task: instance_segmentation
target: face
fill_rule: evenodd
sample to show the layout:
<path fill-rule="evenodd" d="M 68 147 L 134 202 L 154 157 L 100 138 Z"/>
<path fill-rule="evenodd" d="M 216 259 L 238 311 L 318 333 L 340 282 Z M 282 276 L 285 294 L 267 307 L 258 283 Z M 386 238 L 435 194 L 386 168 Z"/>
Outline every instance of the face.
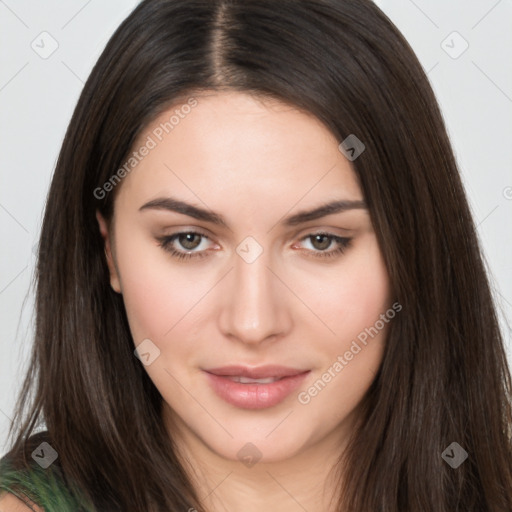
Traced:
<path fill-rule="evenodd" d="M 381 362 L 391 309 L 389 279 L 364 200 L 351 164 L 338 149 L 339 141 L 314 117 L 278 101 L 262 100 L 237 92 L 213 93 L 195 96 L 197 103 L 190 109 L 176 104 L 147 127 L 132 149 L 151 147 L 118 186 L 111 232 L 102 216 L 97 216 L 106 247 L 113 289 L 122 294 L 133 338 L 147 372 L 164 399 L 164 420 L 185 438 L 193 439 L 211 452 L 231 461 L 254 455 L 268 462 L 289 459 L 330 438 L 338 443 L 350 430 L 356 409 L 373 380 Z M 177 109 L 181 114 L 171 129 L 165 124 Z"/>

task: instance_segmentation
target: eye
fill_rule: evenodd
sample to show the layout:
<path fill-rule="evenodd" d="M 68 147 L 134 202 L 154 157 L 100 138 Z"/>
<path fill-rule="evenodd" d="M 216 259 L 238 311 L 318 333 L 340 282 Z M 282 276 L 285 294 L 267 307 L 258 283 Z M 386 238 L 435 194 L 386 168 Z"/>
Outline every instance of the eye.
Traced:
<path fill-rule="evenodd" d="M 180 259 L 187 259 L 197 257 L 203 257 L 207 256 L 206 250 L 202 246 L 202 242 L 210 239 L 202 233 L 191 231 L 175 233 L 174 235 L 162 237 L 158 239 L 160 246 L 174 257 Z M 196 251 L 199 247 L 201 249 Z"/>
<path fill-rule="evenodd" d="M 301 242 L 306 241 L 310 241 L 310 244 L 313 248 L 313 250 L 308 249 L 307 253 L 313 257 L 326 258 L 338 256 L 344 253 L 346 249 L 350 246 L 352 239 L 338 236 L 330 233 L 320 232 L 319 233 L 309 234 L 301 239 Z M 328 249 L 334 246 L 334 249 L 328 250 Z"/>
<path fill-rule="evenodd" d="M 194 231 L 185 231 L 162 237 L 157 239 L 161 247 L 166 251 L 170 253 L 172 257 L 183 260 L 193 258 L 202 258 L 208 256 L 207 247 L 202 243 L 210 238 L 205 235 Z M 330 233 L 322 232 L 319 233 L 309 234 L 301 239 L 301 242 L 309 241 L 313 249 L 306 249 L 305 253 L 309 256 L 320 258 L 326 258 L 338 256 L 344 253 L 346 249 L 350 246 L 352 239 L 338 236 Z M 334 249 L 328 250 L 328 249 L 334 246 Z"/>

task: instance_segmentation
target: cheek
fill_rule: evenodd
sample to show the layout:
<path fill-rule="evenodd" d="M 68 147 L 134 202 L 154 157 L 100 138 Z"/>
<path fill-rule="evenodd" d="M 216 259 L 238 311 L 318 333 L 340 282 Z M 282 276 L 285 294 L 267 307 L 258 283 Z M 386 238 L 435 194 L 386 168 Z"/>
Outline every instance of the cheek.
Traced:
<path fill-rule="evenodd" d="M 325 339 L 331 349 L 341 349 L 361 332 L 374 325 L 381 315 L 385 313 L 390 306 L 391 297 L 388 273 L 375 237 L 372 235 L 361 241 L 358 247 L 351 253 L 347 253 L 345 260 L 338 266 L 326 269 L 309 276 L 306 281 L 302 275 L 303 283 L 300 288 L 301 295 L 314 313 L 324 322 L 324 326 L 319 322 L 314 323 L 321 328 L 324 334 L 321 339 Z M 295 281 L 300 283 L 300 278 Z"/>
<path fill-rule="evenodd" d="M 312 414 L 322 417 L 325 428 L 333 427 L 346 419 L 357 407 L 367 392 L 375 378 L 383 359 L 386 338 L 395 312 L 387 316 L 386 311 L 391 311 L 387 298 L 387 281 L 383 280 L 377 288 L 373 288 L 374 294 L 353 291 L 351 302 L 346 305 L 351 314 L 340 314 L 336 323 L 335 312 L 331 317 L 330 324 L 337 335 L 319 337 L 320 342 L 317 346 L 317 351 L 322 353 L 323 364 L 318 370 L 314 378 L 298 397 L 298 401 Z"/>
<path fill-rule="evenodd" d="M 316 306 L 320 316 L 333 332 L 329 332 L 323 325 L 323 336 L 315 336 L 319 341 L 316 348 L 323 353 L 323 366 L 319 372 L 320 381 L 315 388 L 310 390 L 313 395 L 325 386 L 330 389 L 318 401 L 318 405 L 328 407 L 329 400 L 342 401 L 345 411 L 349 410 L 359 402 L 375 377 L 382 360 L 386 337 L 395 312 L 391 310 L 391 297 L 388 273 L 375 238 L 371 236 L 351 256 L 332 280 L 323 280 L 323 287 L 315 292 Z"/>
<path fill-rule="evenodd" d="M 156 246 L 156 242 L 150 242 L 132 236 L 124 238 L 119 244 L 117 261 L 121 279 L 123 298 L 135 346 L 148 337 L 160 348 L 184 323 L 188 323 L 193 316 L 193 307 L 208 290 L 208 279 L 199 277 L 192 282 L 187 274 L 181 270 L 179 265 L 173 265 L 166 253 Z"/>
<path fill-rule="evenodd" d="M 348 270 L 345 281 L 346 289 L 342 299 L 343 311 L 341 317 L 346 324 L 360 331 L 375 324 L 379 318 L 390 306 L 391 297 L 388 273 L 376 241 L 372 238 L 367 251 L 358 258 Z M 358 334 L 351 330 L 352 335 Z"/>

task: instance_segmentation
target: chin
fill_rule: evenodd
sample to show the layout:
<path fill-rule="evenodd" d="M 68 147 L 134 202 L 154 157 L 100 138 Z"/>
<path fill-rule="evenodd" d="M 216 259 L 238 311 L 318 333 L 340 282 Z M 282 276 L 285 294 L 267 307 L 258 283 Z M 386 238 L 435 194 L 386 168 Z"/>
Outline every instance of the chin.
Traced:
<path fill-rule="evenodd" d="M 227 440 L 217 438 L 213 439 L 203 439 L 213 452 L 214 451 L 219 456 L 229 460 L 240 462 L 251 468 L 255 463 L 271 463 L 282 462 L 292 458 L 298 454 L 304 447 L 307 441 L 306 439 L 300 440 L 300 433 L 295 431 L 292 437 L 289 431 L 285 430 L 279 433 L 273 432 L 269 435 L 266 428 L 265 432 L 248 434 L 240 433 L 230 430 L 231 433 L 234 437 Z"/>

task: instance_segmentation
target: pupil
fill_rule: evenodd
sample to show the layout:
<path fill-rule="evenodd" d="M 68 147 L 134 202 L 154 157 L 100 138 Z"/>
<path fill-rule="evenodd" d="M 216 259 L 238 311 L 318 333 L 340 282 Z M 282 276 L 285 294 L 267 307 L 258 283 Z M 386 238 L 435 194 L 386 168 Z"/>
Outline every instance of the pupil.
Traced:
<path fill-rule="evenodd" d="M 320 242 L 319 246 L 314 243 L 313 244 L 318 250 L 327 249 L 329 246 L 331 241 L 330 240 L 326 235 L 314 235 L 314 242 Z M 322 242 L 322 238 L 324 242 L 323 244 Z"/>
<path fill-rule="evenodd" d="M 198 238 L 200 237 L 196 234 L 190 233 L 183 235 L 180 236 L 180 244 L 186 249 L 191 250 L 195 248 L 200 244 L 198 243 L 194 243 L 194 238 L 200 239 Z"/>

